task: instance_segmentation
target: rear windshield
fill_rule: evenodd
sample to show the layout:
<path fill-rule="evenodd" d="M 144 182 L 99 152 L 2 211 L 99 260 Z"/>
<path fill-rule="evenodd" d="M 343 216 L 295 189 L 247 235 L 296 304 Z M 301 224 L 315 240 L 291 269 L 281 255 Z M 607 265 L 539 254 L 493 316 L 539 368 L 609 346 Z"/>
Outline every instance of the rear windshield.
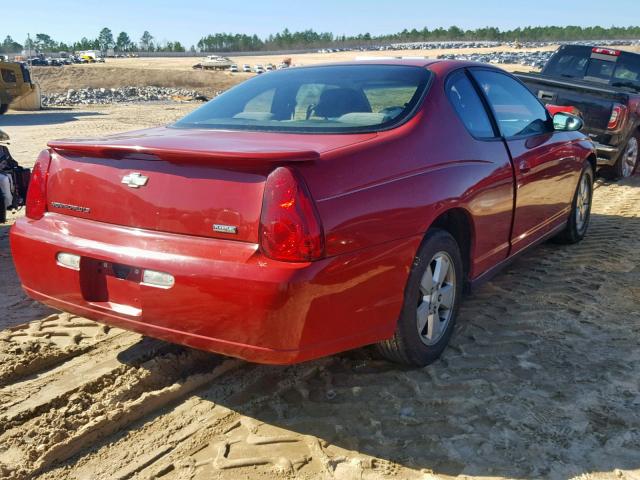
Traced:
<path fill-rule="evenodd" d="M 545 75 L 559 77 L 583 79 L 591 81 L 606 83 L 612 86 L 627 87 L 640 90 L 640 55 L 622 52 L 617 56 L 613 55 L 597 54 L 593 52 L 591 47 L 566 47 L 560 49 L 548 62 L 543 71 Z"/>
<path fill-rule="evenodd" d="M 424 68 L 409 66 L 383 65 L 350 65 L 295 68 L 265 73 L 239 85 L 204 105 L 173 125 L 178 128 L 204 128 L 234 130 L 262 130 L 282 132 L 300 132 L 323 133 L 376 131 L 393 127 L 404 121 L 412 114 L 427 88 L 431 73 Z"/>

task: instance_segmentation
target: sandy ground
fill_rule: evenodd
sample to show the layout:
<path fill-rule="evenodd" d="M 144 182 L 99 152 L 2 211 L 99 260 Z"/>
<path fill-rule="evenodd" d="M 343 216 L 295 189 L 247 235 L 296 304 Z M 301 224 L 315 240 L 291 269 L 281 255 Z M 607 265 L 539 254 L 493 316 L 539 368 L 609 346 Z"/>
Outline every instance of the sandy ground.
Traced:
<path fill-rule="evenodd" d="M 378 359 L 366 348 L 295 366 L 273 367 L 254 365 L 160 342 L 38 306 L 23 296 L 9 255 L 7 226 L 0 226 L 0 478 L 85 479 L 326 479 L 409 479 L 578 478 L 582 480 L 640 479 L 640 175 L 619 184 L 597 183 L 591 229 L 582 244 L 568 247 L 547 243 L 533 250 L 465 301 L 451 345 L 438 362 L 424 369 L 402 369 Z M 0 118 L 0 126 L 13 137 L 12 149 L 18 160 L 28 166 L 49 138 L 94 135 L 167 123 L 195 107 L 191 104 L 117 106 L 12 114 Z"/>

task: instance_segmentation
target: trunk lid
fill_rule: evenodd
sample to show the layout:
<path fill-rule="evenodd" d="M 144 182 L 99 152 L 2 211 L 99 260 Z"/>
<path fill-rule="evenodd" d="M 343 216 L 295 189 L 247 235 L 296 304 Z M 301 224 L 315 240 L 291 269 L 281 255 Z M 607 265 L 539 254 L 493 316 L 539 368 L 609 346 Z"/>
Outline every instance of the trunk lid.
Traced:
<path fill-rule="evenodd" d="M 264 185 L 267 175 L 278 165 L 317 161 L 324 152 L 366 140 L 376 134 L 348 135 L 312 135 L 190 130 L 163 127 L 96 139 L 64 140 L 50 142 L 52 157 L 47 186 L 48 211 L 107 223 L 144 229 L 257 243 Z"/>

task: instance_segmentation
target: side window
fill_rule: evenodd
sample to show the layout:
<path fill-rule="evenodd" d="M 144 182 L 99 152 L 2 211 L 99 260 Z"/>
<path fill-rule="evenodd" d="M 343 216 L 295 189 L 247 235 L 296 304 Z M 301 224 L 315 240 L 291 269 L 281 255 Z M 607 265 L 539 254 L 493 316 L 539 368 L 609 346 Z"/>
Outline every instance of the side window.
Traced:
<path fill-rule="evenodd" d="M 585 74 L 585 78 L 588 77 L 593 80 L 597 80 L 601 81 L 605 83 L 609 82 L 610 78 L 612 77 L 616 62 L 592 58 L 589 63 L 589 65 Z"/>
<path fill-rule="evenodd" d="M 613 81 L 629 81 L 635 83 L 640 83 L 640 56 L 622 53 L 618 59 L 613 77 Z"/>
<path fill-rule="evenodd" d="M 448 96 L 456 112 L 461 120 L 465 125 L 468 131 L 476 138 L 490 138 L 495 136 L 490 120 L 483 104 L 471 82 L 467 77 L 464 72 L 461 71 L 456 73 L 448 80 L 446 88 Z"/>
<path fill-rule="evenodd" d="M 368 86 L 364 88 L 364 92 L 371 107 L 371 111 L 375 113 L 381 113 L 391 118 L 395 117 L 403 112 L 414 96 L 417 90 L 417 86 L 408 86 L 389 84 L 383 84 L 379 85 Z"/>
<path fill-rule="evenodd" d="M 2 80 L 6 83 L 16 83 L 17 79 L 15 74 L 12 70 L 6 69 L 0 69 Z"/>
<path fill-rule="evenodd" d="M 574 78 L 581 78 L 584 76 L 586 67 L 590 56 L 585 51 L 582 51 L 571 53 L 572 52 L 557 53 L 552 57 L 544 68 L 544 74 L 550 76 L 558 76 Z"/>
<path fill-rule="evenodd" d="M 528 135 L 536 135 L 549 132 L 553 130 L 548 113 L 545 108 L 529 90 L 517 81 L 502 73 L 487 70 L 477 69 L 471 72 L 485 94 L 492 108 L 501 133 L 505 138 Z"/>

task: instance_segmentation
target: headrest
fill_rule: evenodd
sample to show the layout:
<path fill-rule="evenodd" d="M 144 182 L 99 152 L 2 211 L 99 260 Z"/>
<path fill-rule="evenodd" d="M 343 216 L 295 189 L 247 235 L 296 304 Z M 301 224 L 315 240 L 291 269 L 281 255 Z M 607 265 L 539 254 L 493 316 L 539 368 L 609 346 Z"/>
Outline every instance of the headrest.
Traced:
<path fill-rule="evenodd" d="M 347 113 L 360 112 L 371 112 L 371 107 L 366 97 L 363 92 L 349 88 L 335 88 L 333 89 L 327 89 L 322 92 L 317 105 L 314 110 L 316 116 L 330 118 L 339 117 Z"/>

